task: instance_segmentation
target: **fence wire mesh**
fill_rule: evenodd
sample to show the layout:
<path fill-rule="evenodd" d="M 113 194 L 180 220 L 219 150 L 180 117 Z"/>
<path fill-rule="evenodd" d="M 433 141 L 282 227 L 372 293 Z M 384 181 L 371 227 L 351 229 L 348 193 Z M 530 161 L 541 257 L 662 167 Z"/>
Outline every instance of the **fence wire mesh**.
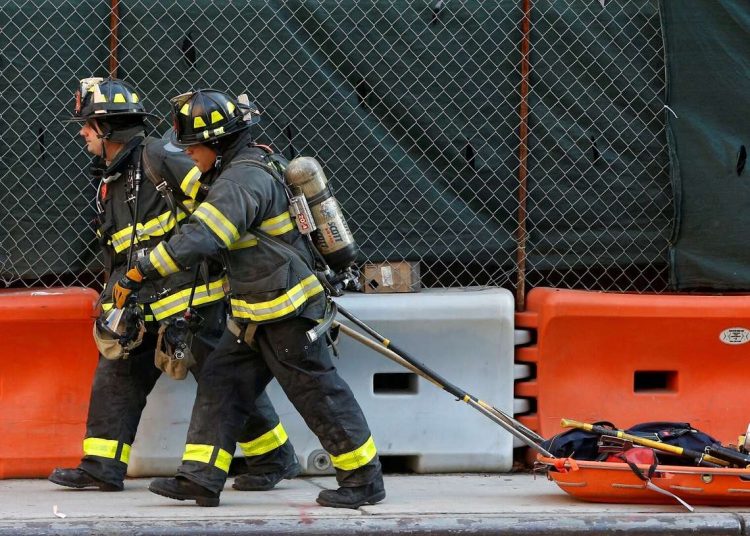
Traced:
<path fill-rule="evenodd" d="M 547 285 L 604 290 L 662 291 L 667 285 L 671 201 L 663 110 L 664 64 L 658 9 L 655 1 L 449 0 L 372 2 L 288 0 L 253 2 L 150 0 L 28 1 L 0 3 L 0 104 L 2 108 L 0 148 L 0 194 L 2 198 L 0 269 L 5 286 L 97 285 L 103 275 L 92 225 L 95 185 L 87 176 L 88 162 L 74 126 L 66 124 L 78 78 L 114 74 L 139 88 L 150 111 L 167 118 L 169 97 L 197 87 L 212 87 L 236 94 L 248 92 L 264 112 L 264 120 L 256 134 L 290 157 L 300 153 L 316 156 L 325 167 L 360 245 L 362 261 L 419 260 L 424 286 L 493 285 L 507 287 Z M 159 135 L 167 128 L 168 121 L 155 127 Z"/>

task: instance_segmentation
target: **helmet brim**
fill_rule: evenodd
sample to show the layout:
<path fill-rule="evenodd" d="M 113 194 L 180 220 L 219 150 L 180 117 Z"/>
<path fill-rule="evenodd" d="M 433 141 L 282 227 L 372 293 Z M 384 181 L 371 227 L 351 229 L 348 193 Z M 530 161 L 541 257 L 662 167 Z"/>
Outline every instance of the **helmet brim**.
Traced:
<path fill-rule="evenodd" d="M 107 118 L 128 117 L 141 117 L 150 119 L 156 122 L 156 127 L 164 120 L 157 115 L 147 112 L 123 112 L 121 113 L 92 114 L 87 116 L 71 116 L 68 118 L 61 121 L 64 123 L 82 123 L 92 119 L 97 119 L 106 120 Z"/>
<path fill-rule="evenodd" d="M 166 141 L 166 144 L 164 146 L 165 150 L 169 152 L 183 152 L 185 148 L 178 145 L 173 127 L 168 130 L 162 135 L 162 140 Z"/>
<path fill-rule="evenodd" d="M 244 125 L 229 132 L 217 136 L 213 136 L 205 140 L 198 140 L 187 142 L 180 142 L 177 137 L 177 134 L 173 126 L 164 136 L 168 138 L 170 143 L 177 148 L 181 150 L 185 150 L 188 147 L 200 144 L 207 144 L 218 139 L 234 134 L 236 134 L 245 130 L 251 126 L 250 123 L 245 123 Z"/>

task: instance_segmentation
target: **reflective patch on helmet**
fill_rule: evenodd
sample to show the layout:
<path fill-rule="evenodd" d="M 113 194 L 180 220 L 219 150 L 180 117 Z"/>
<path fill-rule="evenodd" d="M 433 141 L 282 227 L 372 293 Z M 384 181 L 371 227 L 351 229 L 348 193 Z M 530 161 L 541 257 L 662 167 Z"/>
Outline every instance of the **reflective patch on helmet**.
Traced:
<path fill-rule="evenodd" d="M 223 121 L 224 117 L 222 115 L 219 111 L 214 110 L 211 114 L 211 120 L 212 124 Z"/>
<path fill-rule="evenodd" d="M 229 114 L 233 114 L 233 113 L 235 109 L 235 105 L 230 101 L 228 101 L 227 104 L 227 109 L 229 113 Z"/>
<path fill-rule="evenodd" d="M 185 103 L 180 110 L 180 113 L 184 115 L 189 116 L 189 102 L 187 103 Z"/>
<path fill-rule="evenodd" d="M 127 103 L 127 101 L 124 96 L 120 93 L 116 93 L 113 99 L 113 103 Z"/>
<path fill-rule="evenodd" d="M 194 118 L 194 123 L 193 127 L 196 128 L 206 127 L 207 126 L 203 119 L 199 116 Z"/>
<path fill-rule="evenodd" d="M 131 100 L 133 103 L 137 103 L 139 102 L 139 98 L 137 94 L 136 93 L 132 93 L 131 96 Z"/>

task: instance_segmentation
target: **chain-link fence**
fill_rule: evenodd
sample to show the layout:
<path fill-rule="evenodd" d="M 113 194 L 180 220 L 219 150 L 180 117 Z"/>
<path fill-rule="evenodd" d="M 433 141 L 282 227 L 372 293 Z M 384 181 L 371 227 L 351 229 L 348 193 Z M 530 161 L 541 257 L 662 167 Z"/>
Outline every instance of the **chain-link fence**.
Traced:
<path fill-rule="evenodd" d="M 290 157 L 303 152 L 321 160 L 343 205 L 362 251 L 362 261 L 419 260 L 424 286 L 498 285 L 509 288 L 547 284 L 590 289 L 663 290 L 667 283 L 667 248 L 672 216 L 663 116 L 664 64 L 657 1 L 447 0 L 378 2 L 286 0 L 263 2 L 146 0 L 30 1 L 0 3 L 0 108 L 0 186 L 2 198 L 2 276 L 6 285 L 92 284 L 102 276 L 92 225 L 95 186 L 86 175 L 89 158 L 82 150 L 75 126 L 65 125 L 78 78 L 113 74 L 137 86 L 150 110 L 166 118 L 169 97 L 200 86 L 251 94 L 265 115 L 256 136 Z M 168 121 L 156 127 L 162 134 Z"/>

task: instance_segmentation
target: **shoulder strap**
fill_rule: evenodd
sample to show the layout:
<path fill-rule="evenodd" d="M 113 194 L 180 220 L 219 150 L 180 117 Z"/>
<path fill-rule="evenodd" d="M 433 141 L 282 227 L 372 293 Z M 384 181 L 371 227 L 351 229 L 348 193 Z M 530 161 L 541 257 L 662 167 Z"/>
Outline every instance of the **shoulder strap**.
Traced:
<path fill-rule="evenodd" d="M 188 216 L 192 211 L 186 206 L 185 201 L 189 197 L 180 189 L 175 187 L 162 177 L 151 157 L 149 152 L 144 150 L 142 156 L 143 165 L 146 175 L 157 190 L 167 202 L 173 214 L 176 214 L 176 208 L 180 207 Z"/>

